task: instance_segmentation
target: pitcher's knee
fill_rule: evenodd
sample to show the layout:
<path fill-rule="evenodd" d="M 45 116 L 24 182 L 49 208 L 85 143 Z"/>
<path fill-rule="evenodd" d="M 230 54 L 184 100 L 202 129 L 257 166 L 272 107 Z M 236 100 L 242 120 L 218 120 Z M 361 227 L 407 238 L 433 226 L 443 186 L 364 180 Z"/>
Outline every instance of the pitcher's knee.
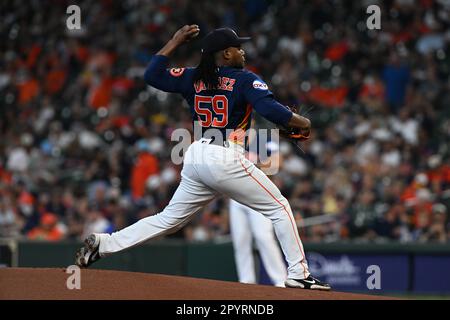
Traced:
<path fill-rule="evenodd" d="M 290 206 L 288 200 L 283 196 L 281 196 L 279 200 L 279 201 L 285 209 L 290 210 Z"/>
<path fill-rule="evenodd" d="M 279 211 L 284 211 L 291 212 L 291 209 L 288 201 L 284 196 L 280 196 L 275 202 L 275 206 L 274 210 Z"/>
<path fill-rule="evenodd" d="M 283 218 L 288 214 L 292 213 L 289 203 L 285 197 L 281 196 L 275 202 L 275 200 L 263 211 L 259 211 L 262 213 L 267 217 L 271 219 L 273 223 L 274 221 L 275 220 L 279 220 L 277 219 Z"/>

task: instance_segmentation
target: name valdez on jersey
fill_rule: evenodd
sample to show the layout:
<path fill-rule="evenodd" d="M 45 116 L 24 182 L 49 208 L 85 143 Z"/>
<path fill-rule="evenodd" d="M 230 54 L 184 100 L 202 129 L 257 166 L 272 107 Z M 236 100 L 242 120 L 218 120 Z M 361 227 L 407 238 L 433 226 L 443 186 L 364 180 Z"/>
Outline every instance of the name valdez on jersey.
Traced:
<path fill-rule="evenodd" d="M 236 79 L 231 79 L 227 77 L 219 77 L 219 85 L 217 88 L 217 90 L 233 91 L 233 87 L 236 81 Z M 200 82 L 194 83 L 195 93 L 199 93 L 203 91 L 208 90 L 206 86 L 203 81 L 198 81 Z"/>

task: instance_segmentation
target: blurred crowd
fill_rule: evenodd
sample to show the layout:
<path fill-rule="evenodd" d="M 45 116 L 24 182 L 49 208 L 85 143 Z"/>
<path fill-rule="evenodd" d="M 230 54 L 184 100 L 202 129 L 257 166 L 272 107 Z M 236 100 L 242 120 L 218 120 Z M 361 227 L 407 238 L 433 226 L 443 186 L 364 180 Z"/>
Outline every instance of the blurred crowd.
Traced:
<path fill-rule="evenodd" d="M 202 29 L 200 36 L 217 27 L 230 26 L 243 36 L 251 36 L 253 41 L 244 46 L 248 68 L 262 76 L 279 101 L 287 105 L 306 105 L 313 124 L 313 137 L 301 146 L 304 153 L 285 140 L 279 145 L 284 164 L 273 180 L 289 200 L 299 224 L 313 217 L 327 222 L 300 228 L 305 241 L 334 241 L 354 239 L 362 241 L 445 242 L 450 240 L 450 2 L 446 0 L 345 1 L 341 0 L 283 0 L 203 1 L 169 0 L 150 1 L 124 0 L 75 1 L 81 8 L 81 30 L 68 30 L 66 9 L 74 1 L 46 0 L 42 1 L 1 1 L 0 9 L 0 102 L 0 237 L 18 237 L 56 241 L 63 239 L 80 239 L 92 232 L 112 232 L 164 209 L 179 183 L 181 167 L 170 162 L 171 134 L 176 128 L 192 128 L 189 110 L 180 98 L 146 86 L 142 75 L 150 59 L 181 25 L 195 23 Z M 229 235 L 227 199 L 219 199 L 195 216 L 188 226 L 171 236 L 195 241 L 221 238 Z M 172 60 L 172 66 L 196 66 L 200 56 L 198 40 L 179 49 Z M 376 3 L 381 9 L 381 30 L 368 30 L 366 7 Z M 267 125 L 259 119 L 257 125 Z"/>

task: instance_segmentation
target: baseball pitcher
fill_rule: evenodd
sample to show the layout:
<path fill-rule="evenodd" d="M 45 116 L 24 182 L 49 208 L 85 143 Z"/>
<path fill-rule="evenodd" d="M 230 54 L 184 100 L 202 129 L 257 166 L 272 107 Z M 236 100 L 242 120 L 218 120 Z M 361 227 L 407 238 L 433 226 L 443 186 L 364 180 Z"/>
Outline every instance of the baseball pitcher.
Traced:
<path fill-rule="evenodd" d="M 168 69 L 168 60 L 176 48 L 196 37 L 200 31 L 198 25 L 186 25 L 177 31 L 169 42 L 153 57 L 146 70 L 144 78 L 149 85 L 163 91 L 181 94 L 190 106 L 194 123 L 201 126 L 202 137 L 191 144 L 185 154 L 180 184 L 167 207 L 160 213 L 142 219 L 132 225 L 112 234 L 92 234 L 86 238 L 84 246 L 76 252 L 76 264 L 81 267 L 87 267 L 99 259 L 120 251 L 136 246 L 153 238 L 176 231 L 188 222 L 190 217 L 218 196 L 226 196 L 264 215 L 271 220 L 277 237 L 288 265 L 286 287 L 322 290 L 330 290 L 330 286 L 313 277 L 309 271 L 303 247 L 289 203 L 267 176 L 250 161 L 245 158 L 243 145 L 246 131 L 250 127 L 252 109 L 270 121 L 281 127 L 284 135 L 290 138 L 300 140 L 309 138 L 310 121 L 277 102 L 265 82 L 253 73 L 244 69 L 245 61 L 245 54 L 240 45 L 251 39 L 239 37 L 233 30 L 227 28 L 217 29 L 207 34 L 203 40 L 201 63 L 195 68 L 176 68 Z"/>

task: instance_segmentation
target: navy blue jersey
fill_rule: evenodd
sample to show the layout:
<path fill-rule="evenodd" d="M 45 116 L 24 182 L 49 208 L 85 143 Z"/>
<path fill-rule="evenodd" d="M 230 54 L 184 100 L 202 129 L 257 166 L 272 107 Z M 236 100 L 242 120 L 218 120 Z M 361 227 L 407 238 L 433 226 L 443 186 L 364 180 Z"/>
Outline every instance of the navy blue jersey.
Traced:
<path fill-rule="evenodd" d="M 274 100 L 273 95 L 266 84 L 255 74 L 247 70 L 225 66 L 219 68 L 219 87 L 213 90 L 208 90 L 202 82 L 193 83 L 195 68 L 177 68 L 167 69 L 168 57 L 160 55 L 155 55 L 149 65 L 144 76 L 147 83 L 152 86 L 163 91 L 181 94 L 188 103 L 193 117 L 193 121 L 197 121 L 204 130 L 214 128 L 221 131 L 225 140 L 230 138 L 230 131 L 234 135 L 234 139 L 242 140 L 245 131 L 250 127 L 252 110 L 254 109 L 264 117 L 277 124 L 286 124 L 292 116 L 292 112 L 287 108 Z"/>

